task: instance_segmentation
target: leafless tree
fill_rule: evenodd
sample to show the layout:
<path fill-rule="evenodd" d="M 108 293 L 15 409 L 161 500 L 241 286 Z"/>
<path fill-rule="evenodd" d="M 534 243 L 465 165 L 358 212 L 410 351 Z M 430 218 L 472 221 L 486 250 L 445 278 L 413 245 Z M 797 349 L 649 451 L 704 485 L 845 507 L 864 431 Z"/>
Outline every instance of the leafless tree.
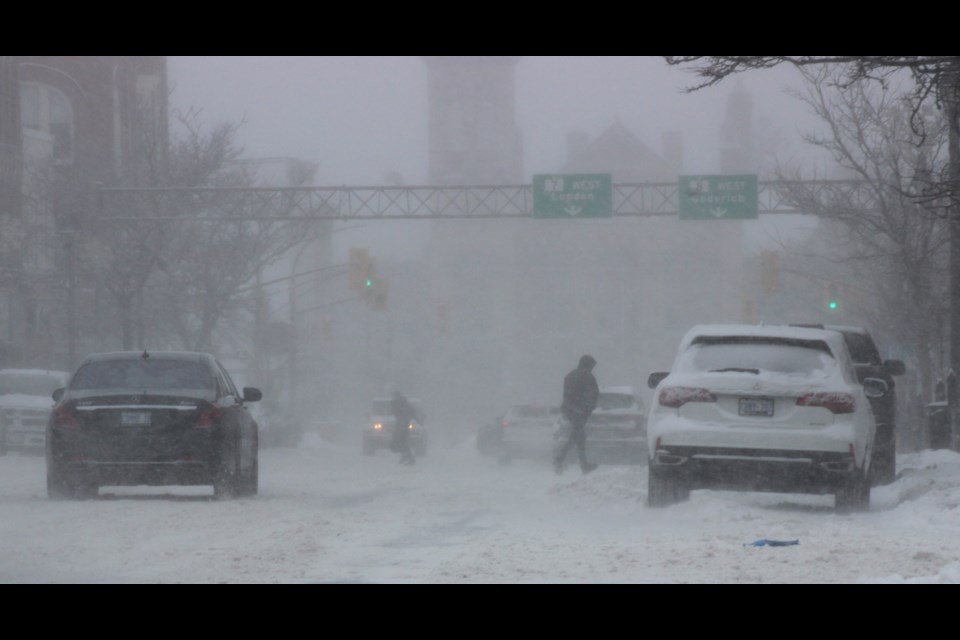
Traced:
<path fill-rule="evenodd" d="M 832 253 L 852 273 L 859 287 L 867 289 L 880 304 L 872 308 L 872 325 L 912 353 L 927 402 L 932 399 L 935 363 L 933 357 L 942 341 L 948 244 L 947 225 L 941 201 L 929 195 L 935 178 L 947 165 L 945 122 L 929 108 L 916 111 L 901 91 L 878 90 L 875 84 L 860 80 L 839 91 L 835 68 L 803 69 L 807 89 L 796 94 L 827 125 L 828 135 L 806 134 L 805 141 L 828 151 L 846 176 L 865 182 L 872 197 L 869 206 L 854 200 L 835 199 L 826 205 L 796 176 L 786 176 L 791 198 L 799 207 L 818 215 L 825 229 L 817 236 L 833 247 Z M 911 124 L 911 118 L 924 131 L 921 136 Z"/>
<path fill-rule="evenodd" d="M 885 88 L 907 73 L 913 85 L 904 92 L 909 101 L 909 119 L 918 155 L 912 176 L 901 176 L 913 184 L 900 184 L 898 194 L 912 197 L 916 206 L 904 208 L 912 217 L 926 218 L 931 225 L 936 224 L 930 217 L 931 210 L 945 215 L 949 241 L 949 359 L 951 372 L 960 372 L 960 56 L 665 56 L 666 63 L 689 68 L 702 81 L 688 88 L 693 91 L 711 86 L 736 73 L 788 64 L 801 68 L 818 67 L 832 70 L 831 82 L 840 90 L 853 96 L 862 91 L 865 82 L 874 82 Z M 943 130 L 939 123 L 932 124 L 931 112 L 935 109 L 941 114 L 946 144 L 945 169 L 940 176 L 921 160 L 930 152 L 927 137 Z M 866 161 L 855 169 L 862 177 L 876 175 L 871 164 L 888 162 L 890 156 L 882 154 L 872 162 Z M 951 401 L 953 432 L 960 435 L 960 402 Z M 848 131 L 833 131 L 838 146 L 845 132 L 856 136 L 846 141 L 849 152 L 859 133 L 855 128 Z"/>
<path fill-rule="evenodd" d="M 226 316 L 243 309 L 243 289 L 259 271 L 285 254 L 289 249 L 311 239 L 316 231 L 307 223 L 269 218 L 287 214 L 283 200 L 251 200 L 245 191 L 254 186 L 255 178 L 237 161 L 243 153 L 236 140 L 242 123 L 224 122 L 207 129 L 196 110 L 174 114 L 176 127 L 164 154 L 146 153 L 161 162 L 145 171 L 154 189 L 133 190 L 107 208 L 110 218 L 99 226 L 95 241 L 101 259 L 99 276 L 119 311 L 123 348 L 146 346 L 150 343 L 174 344 L 189 350 L 212 350 L 215 331 Z"/>

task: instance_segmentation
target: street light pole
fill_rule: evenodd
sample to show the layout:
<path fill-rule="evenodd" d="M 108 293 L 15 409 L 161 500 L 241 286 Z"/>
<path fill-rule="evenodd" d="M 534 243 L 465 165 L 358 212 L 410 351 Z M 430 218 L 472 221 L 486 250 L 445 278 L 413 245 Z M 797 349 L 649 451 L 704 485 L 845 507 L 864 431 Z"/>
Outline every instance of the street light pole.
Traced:
<path fill-rule="evenodd" d="M 297 373 L 298 369 L 297 355 L 298 351 L 297 345 L 298 335 L 296 321 L 297 308 L 296 310 L 298 264 L 304 252 L 312 243 L 304 243 L 298 251 L 292 263 L 289 290 L 289 305 L 290 341 L 288 355 L 288 386 L 290 398 L 289 407 L 296 412 L 296 407 L 298 379 Z"/>

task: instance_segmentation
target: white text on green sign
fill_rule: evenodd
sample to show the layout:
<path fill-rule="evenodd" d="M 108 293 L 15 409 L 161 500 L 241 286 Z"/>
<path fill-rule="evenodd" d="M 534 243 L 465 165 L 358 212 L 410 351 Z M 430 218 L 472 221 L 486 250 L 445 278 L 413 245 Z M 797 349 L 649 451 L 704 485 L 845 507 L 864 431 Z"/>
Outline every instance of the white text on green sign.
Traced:
<path fill-rule="evenodd" d="M 558 175 L 537 175 L 533 176 L 534 198 L 534 217 L 559 218 L 612 217 L 612 180 L 610 174 L 560 174 Z"/>
<path fill-rule="evenodd" d="M 711 176 L 680 176 L 678 202 L 680 219 L 756 219 L 758 216 L 757 175 L 713 175 Z"/>

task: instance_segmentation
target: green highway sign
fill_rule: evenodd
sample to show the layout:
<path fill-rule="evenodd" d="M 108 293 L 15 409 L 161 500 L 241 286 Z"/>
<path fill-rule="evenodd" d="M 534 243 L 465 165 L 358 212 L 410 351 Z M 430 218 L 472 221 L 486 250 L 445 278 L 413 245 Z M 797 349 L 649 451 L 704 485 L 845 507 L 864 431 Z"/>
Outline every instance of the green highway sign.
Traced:
<path fill-rule="evenodd" d="M 556 174 L 554 175 L 533 175 L 533 201 L 535 218 L 593 218 L 612 217 L 612 174 Z"/>
<path fill-rule="evenodd" d="M 704 175 L 702 176 L 680 176 L 678 197 L 679 215 L 680 220 L 747 219 L 758 219 L 758 188 L 756 175 Z"/>

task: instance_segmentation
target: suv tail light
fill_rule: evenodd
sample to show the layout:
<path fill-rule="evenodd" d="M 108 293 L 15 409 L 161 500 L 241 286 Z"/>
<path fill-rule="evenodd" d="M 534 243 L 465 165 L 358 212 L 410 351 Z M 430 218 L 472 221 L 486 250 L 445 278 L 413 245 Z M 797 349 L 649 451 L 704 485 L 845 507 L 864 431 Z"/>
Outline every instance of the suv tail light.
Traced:
<path fill-rule="evenodd" d="M 58 404 L 52 409 L 51 416 L 51 425 L 55 428 L 66 428 L 73 429 L 80 428 L 73 405 L 69 404 Z"/>
<path fill-rule="evenodd" d="M 208 402 L 204 401 L 198 405 L 199 413 L 196 421 L 193 427 L 200 428 L 211 428 L 218 425 L 222 416 L 222 412 L 219 407 Z"/>
<path fill-rule="evenodd" d="M 835 414 L 853 413 L 855 408 L 855 399 L 852 394 L 845 392 L 812 392 L 799 397 L 795 403 L 799 406 L 810 406 L 823 407 Z"/>
<path fill-rule="evenodd" d="M 658 401 L 663 406 L 674 408 L 678 408 L 689 402 L 716 402 L 717 398 L 714 394 L 705 388 L 685 387 L 676 386 L 674 387 L 666 387 L 662 389 L 659 395 Z"/>

